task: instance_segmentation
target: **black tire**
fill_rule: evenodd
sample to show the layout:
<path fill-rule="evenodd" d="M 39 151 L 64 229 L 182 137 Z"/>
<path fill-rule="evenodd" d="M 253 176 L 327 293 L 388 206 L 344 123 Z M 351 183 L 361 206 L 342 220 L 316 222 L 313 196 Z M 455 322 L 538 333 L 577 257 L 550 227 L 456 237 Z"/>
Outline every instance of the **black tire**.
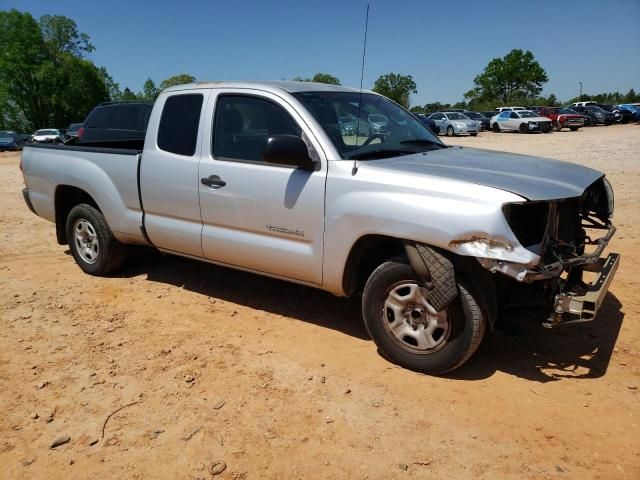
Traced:
<path fill-rule="evenodd" d="M 500 133 L 501 130 L 500 127 L 497 122 L 494 122 L 493 127 L 493 131 L 496 133 Z"/>
<path fill-rule="evenodd" d="M 448 126 L 446 130 L 446 134 L 447 136 L 452 137 L 454 136 L 454 130 L 452 126 Z"/>
<path fill-rule="evenodd" d="M 362 300 L 362 312 L 366 328 L 383 355 L 396 364 L 409 369 L 432 374 L 444 374 L 461 366 L 474 354 L 481 342 L 485 332 L 486 320 L 479 298 L 464 279 L 457 278 L 458 296 L 446 309 L 449 330 L 440 346 L 430 352 L 415 353 L 410 347 L 402 345 L 400 340 L 391 333 L 385 322 L 390 321 L 385 310 L 385 301 L 391 289 L 404 282 L 417 284 L 419 280 L 411 266 L 402 261 L 392 260 L 382 264 L 371 274 L 365 287 Z"/>
<path fill-rule="evenodd" d="M 562 125 L 558 122 L 554 122 L 553 127 L 554 131 L 559 132 L 562 130 Z"/>
<path fill-rule="evenodd" d="M 126 247 L 115 238 L 102 213 L 94 207 L 87 204 L 78 204 L 70 212 L 66 221 L 66 231 L 70 249 L 75 261 L 85 273 L 98 276 L 106 275 L 117 270 L 123 265 L 126 255 Z M 91 239 L 97 239 L 97 245 L 95 249 L 95 259 L 92 263 L 81 250 L 83 240 L 77 239 L 75 230 L 83 226 L 89 230 Z"/>
<path fill-rule="evenodd" d="M 470 136 L 475 137 L 479 134 L 477 133 L 470 133 Z"/>
<path fill-rule="evenodd" d="M 523 122 L 523 123 L 520 124 L 519 128 L 519 132 L 525 134 L 523 133 L 527 133 L 528 129 L 528 124 Z"/>
<path fill-rule="evenodd" d="M 574 132 L 578 130 L 580 128 L 578 127 L 570 127 L 570 131 Z"/>

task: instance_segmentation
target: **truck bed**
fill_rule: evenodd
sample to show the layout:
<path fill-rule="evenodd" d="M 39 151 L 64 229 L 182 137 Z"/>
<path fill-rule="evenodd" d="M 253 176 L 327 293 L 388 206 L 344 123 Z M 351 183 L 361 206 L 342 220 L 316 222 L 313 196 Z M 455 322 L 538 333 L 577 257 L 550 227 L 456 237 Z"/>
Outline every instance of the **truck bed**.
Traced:
<path fill-rule="evenodd" d="M 32 206 L 37 214 L 55 223 L 56 209 L 56 197 L 67 188 L 80 188 L 89 194 L 104 214 L 116 237 L 121 241 L 128 243 L 147 243 L 141 229 L 143 218 L 142 204 L 139 191 L 139 168 L 142 151 L 133 149 L 94 147 L 75 145 L 30 144 L 24 146 L 22 156 L 22 167 Z"/>

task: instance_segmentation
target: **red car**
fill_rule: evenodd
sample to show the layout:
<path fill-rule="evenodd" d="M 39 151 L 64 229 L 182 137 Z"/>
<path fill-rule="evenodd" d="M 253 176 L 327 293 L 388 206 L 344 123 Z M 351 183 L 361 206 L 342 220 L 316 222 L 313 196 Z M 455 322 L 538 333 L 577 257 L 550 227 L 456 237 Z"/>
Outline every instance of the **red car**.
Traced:
<path fill-rule="evenodd" d="M 554 130 L 559 131 L 564 128 L 568 128 L 572 131 L 576 131 L 585 125 L 585 118 L 584 116 L 565 108 L 557 107 L 539 107 L 537 111 L 540 116 L 546 117 L 552 120 Z"/>

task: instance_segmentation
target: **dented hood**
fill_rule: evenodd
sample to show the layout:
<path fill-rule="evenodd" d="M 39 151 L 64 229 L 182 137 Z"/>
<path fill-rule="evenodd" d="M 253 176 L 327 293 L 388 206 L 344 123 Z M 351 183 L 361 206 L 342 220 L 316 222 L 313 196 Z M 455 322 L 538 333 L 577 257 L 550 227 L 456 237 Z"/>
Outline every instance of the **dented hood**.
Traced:
<path fill-rule="evenodd" d="M 581 196 L 585 189 L 601 177 L 603 173 L 593 169 L 572 163 L 538 157 L 503 152 L 462 147 L 453 147 L 444 149 L 379 160 L 367 161 L 368 166 L 418 175 L 426 175 L 472 183 L 492 187 L 511 192 L 532 201 L 568 198 Z"/>

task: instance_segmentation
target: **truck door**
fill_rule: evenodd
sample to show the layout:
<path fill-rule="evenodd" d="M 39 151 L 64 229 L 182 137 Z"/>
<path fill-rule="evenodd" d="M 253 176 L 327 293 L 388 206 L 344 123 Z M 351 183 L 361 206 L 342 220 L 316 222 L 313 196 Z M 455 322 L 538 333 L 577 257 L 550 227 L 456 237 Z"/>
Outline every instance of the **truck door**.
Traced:
<path fill-rule="evenodd" d="M 322 270 L 324 223 L 324 197 L 327 160 L 319 157 L 320 148 L 304 121 L 287 101 L 273 94 L 256 90 L 233 91 L 220 89 L 212 92 L 206 115 L 205 130 L 213 133 L 205 137 L 199 168 L 199 191 L 202 220 L 202 246 L 205 257 L 216 262 L 314 284 L 322 284 Z M 269 136 L 283 134 L 302 136 L 312 147 L 312 156 L 316 155 L 320 165 L 317 171 L 303 171 L 295 167 L 267 164 L 262 159 L 262 152 Z"/>
<path fill-rule="evenodd" d="M 198 166 L 201 150 L 203 111 L 207 105 L 208 90 L 192 89 L 173 93 L 169 96 L 160 95 L 154 107 L 145 139 L 144 150 L 140 168 L 140 191 L 142 203 L 145 213 L 144 221 L 147 234 L 154 245 L 161 249 L 202 258 L 201 235 L 202 226 L 197 185 L 198 179 Z"/>

